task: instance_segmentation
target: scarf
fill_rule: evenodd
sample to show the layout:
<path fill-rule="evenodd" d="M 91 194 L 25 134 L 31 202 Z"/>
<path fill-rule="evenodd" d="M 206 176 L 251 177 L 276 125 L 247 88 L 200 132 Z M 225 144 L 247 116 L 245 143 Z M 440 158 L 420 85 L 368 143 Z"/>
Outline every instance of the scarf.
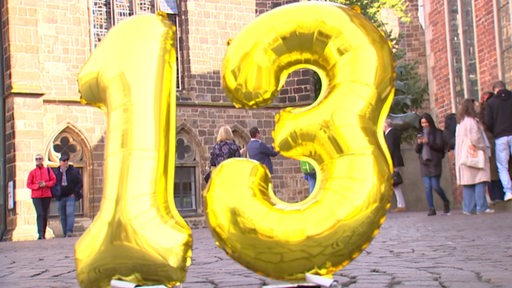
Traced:
<path fill-rule="evenodd" d="M 432 160 L 431 154 L 431 150 L 428 144 L 429 143 L 423 143 L 421 156 L 423 161 L 426 162 L 428 162 Z M 430 140 L 429 133 L 429 129 L 428 128 L 424 128 L 424 137 L 425 137 Z"/>

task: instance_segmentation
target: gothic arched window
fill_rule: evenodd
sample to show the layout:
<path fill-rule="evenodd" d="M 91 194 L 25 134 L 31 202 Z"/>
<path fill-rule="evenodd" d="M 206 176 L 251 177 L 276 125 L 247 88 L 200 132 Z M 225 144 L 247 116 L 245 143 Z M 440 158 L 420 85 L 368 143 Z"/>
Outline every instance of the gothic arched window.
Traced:
<path fill-rule="evenodd" d="M 92 28 L 91 34 L 93 49 L 97 46 L 106 35 L 109 30 L 121 21 L 134 15 L 145 14 L 153 14 L 157 11 L 161 11 L 165 13 L 170 21 L 177 27 L 177 42 L 175 46 L 178 50 L 176 62 L 178 71 L 177 76 L 177 89 L 181 89 L 181 76 L 179 64 L 180 62 L 180 55 L 179 51 L 181 50 L 180 32 L 178 18 L 178 4 L 177 0 L 93 0 L 91 12 Z"/>
<path fill-rule="evenodd" d="M 80 171 L 83 178 L 84 174 L 84 167 L 86 166 L 84 156 L 84 148 L 79 136 L 68 129 L 66 129 L 56 136 L 51 143 L 50 151 L 48 151 L 48 160 L 54 168 L 58 167 L 61 154 L 66 154 L 70 156 L 69 163 L 71 164 Z M 84 198 L 75 203 L 75 215 L 84 215 Z M 58 204 L 56 200 L 52 198 L 49 214 L 51 216 L 58 216 Z"/>
<path fill-rule="evenodd" d="M 174 185 L 174 199 L 177 209 L 183 214 L 193 214 L 197 213 L 198 207 L 199 191 L 196 177 L 197 173 L 198 163 L 196 159 L 196 150 L 192 142 L 187 135 L 178 133 L 176 140 L 176 161 Z"/>

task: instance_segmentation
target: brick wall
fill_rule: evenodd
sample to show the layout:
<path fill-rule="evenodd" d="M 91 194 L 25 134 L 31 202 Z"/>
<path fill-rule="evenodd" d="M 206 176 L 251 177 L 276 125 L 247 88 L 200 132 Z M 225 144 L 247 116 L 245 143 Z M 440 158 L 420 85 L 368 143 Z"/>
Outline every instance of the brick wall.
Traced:
<path fill-rule="evenodd" d="M 425 33 L 427 54 L 429 86 L 432 112 L 436 117 L 440 127 L 444 127 L 444 117 L 447 113 L 454 112 L 458 108 L 453 104 L 452 97 L 452 90 L 450 86 L 451 81 L 449 68 L 450 64 L 449 58 L 450 52 L 447 42 L 447 27 L 445 9 L 445 1 L 425 1 L 426 29 Z M 498 44 L 495 38 L 494 16 L 493 11 L 493 4 L 491 0 L 475 0 L 474 3 L 476 51 L 478 63 L 478 68 L 479 87 L 480 93 L 491 89 L 492 83 L 498 79 L 498 72 L 496 48 Z M 452 188 L 455 200 L 460 202 L 462 198 L 461 195 L 461 189 L 456 185 L 453 160 L 453 153 L 448 154 Z"/>
<path fill-rule="evenodd" d="M 499 79 L 497 60 L 496 47 L 497 44 L 495 35 L 494 16 L 492 8 L 492 1 L 488 0 L 483 1 L 475 1 L 474 6 L 475 15 L 479 15 L 475 18 L 476 46 L 478 47 L 477 54 L 479 73 L 480 92 L 488 91 L 492 91 L 492 84 Z"/>
<path fill-rule="evenodd" d="M 400 43 L 400 47 L 406 50 L 406 55 L 403 61 L 417 63 L 418 72 L 425 82 L 427 79 L 427 66 L 426 55 L 425 36 L 425 32 L 420 23 L 418 12 L 418 4 L 417 0 L 408 0 L 407 12 L 410 16 L 410 22 L 406 23 L 400 22 L 399 28 L 403 38 Z"/>
<path fill-rule="evenodd" d="M 82 165 L 84 173 L 84 215 L 93 218 L 98 212 L 103 190 L 103 178 L 105 138 L 105 116 L 99 109 L 80 105 L 77 84 L 77 74 L 91 53 L 88 11 L 87 1 L 25 1 L 22 6 L 10 1 L 4 12 L 4 39 L 6 71 L 6 107 L 7 181 L 15 180 L 15 209 L 7 211 L 8 230 L 5 237 L 17 240 L 32 239 L 35 232 L 35 217 L 29 190 L 25 188 L 27 175 L 34 166 L 34 154 L 47 152 L 58 132 L 71 129 L 87 150 Z M 253 1 L 215 3 L 210 1 L 187 1 L 180 9 L 182 67 L 184 74 L 183 90 L 179 91 L 178 124 L 186 122 L 193 130 L 200 146 L 199 167 L 205 167 L 209 151 L 214 142 L 216 129 L 223 124 L 236 124 L 243 139 L 249 140 L 248 129 L 252 126 L 259 126 L 263 132 L 265 142 L 270 145 L 275 113 L 289 103 L 300 105 L 311 103 L 313 98 L 309 71 L 300 71 L 292 73 L 281 96 L 276 98 L 273 107 L 249 111 L 234 108 L 228 101 L 221 87 L 220 72 L 228 40 L 236 36 L 244 26 L 254 20 L 257 10 Z M 275 191 L 281 199 L 294 202 L 303 199 L 308 192 L 307 183 L 302 177 L 297 161 L 278 156 L 275 160 L 276 171 L 274 179 Z"/>
<path fill-rule="evenodd" d="M 183 26 L 184 37 L 183 46 L 183 67 L 185 75 L 184 89 L 183 93 L 193 101 L 206 102 L 227 102 L 220 84 L 220 72 L 228 41 L 235 36 L 243 27 L 254 19 L 254 1 L 244 0 L 231 3 L 206 1 L 187 1 L 181 8 L 180 20 Z"/>
<path fill-rule="evenodd" d="M 212 147 L 215 143 L 216 134 L 220 126 L 227 125 L 241 129 L 235 133 L 240 135 L 238 144 L 248 144 L 239 141 L 249 142 L 250 137 L 248 133 L 249 128 L 255 126 L 259 127 L 263 137 L 262 141 L 269 145 L 273 143 L 271 132 L 274 126 L 274 116 L 280 110 L 276 108 L 252 110 L 238 109 L 232 107 L 180 106 L 177 122 L 179 127 L 181 122 L 184 122 L 195 131 L 199 141 L 203 147 L 195 147 L 201 162 L 199 166 L 203 168 L 202 175 L 207 171 L 204 168 L 209 160 L 209 153 Z M 304 199 L 308 193 L 307 182 L 303 179 L 299 164 L 297 160 L 288 159 L 281 156 L 273 157 L 274 172 L 272 179 L 275 192 L 280 199 L 293 202 Z M 202 110 L 206 115 L 199 113 Z"/>
<path fill-rule="evenodd" d="M 5 5 L 3 24 L 4 40 L 6 111 L 6 182 L 15 181 L 15 209 L 7 212 L 8 229 L 17 228 L 21 231 L 14 239 L 33 239 L 34 229 L 24 229 L 23 226 L 35 226 L 34 210 L 30 198 L 30 190 L 26 188 L 26 177 L 35 164 L 33 157 L 36 153 L 47 153 L 53 138 L 65 127 L 76 127 L 90 151 L 83 168 L 88 172 L 85 177 L 89 203 L 85 203 L 86 211 L 85 215 L 91 217 L 98 211 L 100 198 L 93 195 L 101 195 L 102 183 L 94 180 L 96 175 L 102 178 L 103 172 L 101 168 L 103 160 L 103 144 L 105 119 L 102 112 L 97 109 L 80 105 L 77 85 L 77 75 L 90 53 L 88 5 L 86 1 L 26 1 L 21 5 L 10 0 Z"/>
<path fill-rule="evenodd" d="M 103 113 L 97 109 L 79 104 L 76 76 L 90 54 L 88 1 L 43 1 L 29 0 L 20 5 L 13 1 L 4 1 L 3 21 L 6 104 L 6 181 L 15 180 L 16 210 L 8 210 L 8 229 L 20 225 L 34 225 L 35 216 L 25 186 L 26 177 L 34 164 L 33 155 L 48 147 L 57 133 L 65 127 L 75 128 L 89 150 L 86 160 L 88 179 L 87 215 L 91 217 L 97 213 L 102 196 L 105 120 Z M 282 107 L 307 105 L 315 99 L 311 71 L 303 70 L 293 72 L 271 107 L 254 110 L 235 109 L 225 96 L 221 86 L 220 74 L 228 40 L 234 37 L 259 14 L 292 1 L 248 0 L 219 2 L 202 0 L 198 1 L 185 1 L 180 7 L 181 43 L 181 68 L 185 75 L 179 95 L 177 123 L 191 128 L 197 143 L 199 167 L 204 169 L 218 127 L 227 124 L 238 128 L 238 139 L 249 140 L 248 129 L 252 126 L 260 126 L 266 143 L 272 143 L 271 132 L 276 114 Z M 417 0 L 408 0 L 412 19 L 411 23 L 399 26 L 406 38 L 401 42 L 408 52 L 405 61 L 419 60 L 419 70 L 429 81 L 429 109 L 441 126 L 445 114 L 452 112 L 452 107 L 444 1 L 425 1 L 426 29 L 422 29 L 417 16 Z M 476 0 L 474 6 L 478 21 L 476 26 L 480 84 L 485 90 L 497 77 L 494 33 L 490 33 L 493 24 L 490 0 Z M 303 199 L 307 193 L 307 183 L 302 177 L 297 161 L 278 156 L 274 160 L 275 170 L 273 181 L 276 193 L 283 200 L 294 202 Z"/>

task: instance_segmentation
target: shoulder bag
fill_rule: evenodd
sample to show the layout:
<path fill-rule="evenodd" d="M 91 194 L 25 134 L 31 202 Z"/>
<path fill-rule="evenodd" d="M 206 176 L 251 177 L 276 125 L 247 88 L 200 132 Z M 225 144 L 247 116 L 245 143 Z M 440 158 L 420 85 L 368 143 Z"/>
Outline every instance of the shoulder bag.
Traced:
<path fill-rule="evenodd" d="M 52 198 L 59 199 L 61 195 L 61 184 L 57 179 L 56 182 L 52 188 L 51 186 L 51 190 Z M 47 167 L 48 171 L 48 175 L 50 173 L 50 169 L 51 168 Z M 58 177 L 55 175 L 56 179 Z"/>
<path fill-rule="evenodd" d="M 483 169 L 485 164 L 485 154 L 483 150 L 473 149 L 472 149 L 468 140 L 464 140 L 462 147 L 460 164 L 468 167 L 480 169 Z"/>
<path fill-rule="evenodd" d="M 393 182 L 393 186 L 397 186 L 401 184 L 403 184 L 403 179 L 399 171 L 394 171 L 392 175 Z"/>

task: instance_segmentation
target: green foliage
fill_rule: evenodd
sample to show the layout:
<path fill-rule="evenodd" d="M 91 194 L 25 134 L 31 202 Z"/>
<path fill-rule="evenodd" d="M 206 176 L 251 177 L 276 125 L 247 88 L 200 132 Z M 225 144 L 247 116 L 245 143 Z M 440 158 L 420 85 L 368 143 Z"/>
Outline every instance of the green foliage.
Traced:
<path fill-rule="evenodd" d="M 382 29 L 383 24 L 380 18 L 381 11 L 384 9 L 388 9 L 392 10 L 396 14 L 400 21 L 405 22 L 409 22 L 409 16 L 406 12 L 407 4 L 408 3 L 404 0 L 343 0 L 332 0 L 330 1 L 348 6 L 358 6 L 360 9 L 362 14 L 366 16 L 373 24 Z"/>
<path fill-rule="evenodd" d="M 397 115 L 405 115 L 404 119 L 416 119 L 411 114 L 422 107 L 425 97 L 428 92 L 428 88 L 427 84 L 423 82 L 417 70 L 417 63 L 413 63 L 401 61 L 406 55 L 406 50 L 399 47 L 402 36 L 392 37 L 392 31 L 388 31 L 381 19 L 381 12 L 385 9 L 391 10 L 398 18 L 403 23 L 408 23 L 410 20 L 406 10 L 408 3 L 404 0 L 332 0 L 330 1 L 348 6 L 358 6 L 362 14 L 370 20 L 374 25 L 380 29 L 391 43 L 394 54 L 394 58 L 396 65 L 396 87 L 394 101 L 390 112 Z M 416 138 L 416 129 L 407 129 L 402 132 L 402 142 L 413 142 Z"/>
<path fill-rule="evenodd" d="M 397 65 L 396 72 L 397 70 L 396 78 L 395 97 L 390 113 L 397 114 L 409 114 L 413 113 L 422 107 L 425 99 L 425 96 L 428 95 L 428 85 L 424 83 L 417 72 L 417 63 L 402 62 Z M 402 142 L 412 143 L 416 140 L 417 130 L 415 129 L 407 129 L 402 131 Z M 413 117 L 408 118 L 415 122 L 419 120 Z"/>
<path fill-rule="evenodd" d="M 417 72 L 417 62 L 402 62 L 397 65 L 396 81 L 400 83 L 400 87 L 396 87 L 395 93 L 395 97 L 407 96 L 405 101 L 399 101 L 400 106 L 396 106 L 397 110 L 392 109 L 391 113 L 398 114 L 414 111 L 422 107 L 424 102 L 424 98 L 428 93 L 428 87 L 422 80 Z"/>

